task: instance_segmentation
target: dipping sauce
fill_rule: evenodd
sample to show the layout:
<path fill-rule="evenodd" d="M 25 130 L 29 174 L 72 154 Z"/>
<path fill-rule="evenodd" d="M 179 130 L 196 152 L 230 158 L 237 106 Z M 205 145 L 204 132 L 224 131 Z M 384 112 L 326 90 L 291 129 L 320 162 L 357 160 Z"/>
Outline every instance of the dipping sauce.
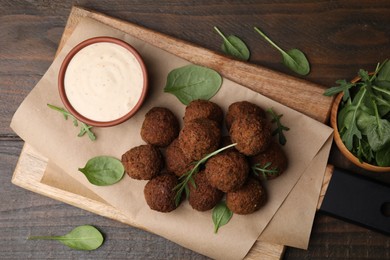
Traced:
<path fill-rule="evenodd" d="M 66 95 L 69 102 L 74 109 L 83 116 L 91 120 L 101 122 L 107 122 L 115 120 L 124 116 L 132 110 L 137 104 L 140 99 L 143 92 L 144 80 L 144 75 L 140 63 L 132 52 L 120 45 L 110 42 L 98 42 L 89 45 L 83 48 L 74 55 L 67 66 L 64 78 L 64 86 Z"/>

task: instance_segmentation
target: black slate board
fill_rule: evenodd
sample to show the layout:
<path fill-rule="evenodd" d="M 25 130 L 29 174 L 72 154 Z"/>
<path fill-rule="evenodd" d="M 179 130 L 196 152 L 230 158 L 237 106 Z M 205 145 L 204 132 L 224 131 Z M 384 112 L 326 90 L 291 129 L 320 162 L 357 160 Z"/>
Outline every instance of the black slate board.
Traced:
<path fill-rule="evenodd" d="M 331 179 L 324 199 L 320 209 L 321 211 L 336 217 L 359 224 L 372 229 L 382 232 L 386 234 L 390 234 L 390 215 L 389 211 L 390 207 L 390 186 L 370 180 L 354 174 L 335 168 L 333 175 Z"/>

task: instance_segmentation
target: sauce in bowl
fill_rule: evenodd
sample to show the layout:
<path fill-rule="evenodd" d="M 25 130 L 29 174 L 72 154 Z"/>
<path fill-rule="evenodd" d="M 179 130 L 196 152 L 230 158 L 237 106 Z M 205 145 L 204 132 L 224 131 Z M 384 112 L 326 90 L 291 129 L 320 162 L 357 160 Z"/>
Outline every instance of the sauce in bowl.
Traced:
<path fill-rule="evenodd" d="M 118 39 L 106 37 L 99 37 L 90 39 L 79 44 L 66 57 L 60 70 L 59 83 L 60 94 L 64 104 L 69 111 L 77 118 L 81 121 L 94 126 L 109 126 L 118 124 L 128 119 L 134 114 L 141 104 L 146 94 L 147 82 L 146 70 L 140 55 L 128 44 Z"/>

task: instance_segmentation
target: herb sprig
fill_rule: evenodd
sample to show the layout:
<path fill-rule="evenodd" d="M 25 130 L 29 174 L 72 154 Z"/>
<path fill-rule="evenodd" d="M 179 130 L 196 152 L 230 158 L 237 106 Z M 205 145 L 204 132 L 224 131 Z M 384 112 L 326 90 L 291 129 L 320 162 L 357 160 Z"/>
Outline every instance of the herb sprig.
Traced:
<path fill-rule="evenodd" d="M 189 193 L 189 189 L 188 184 L 191 183 L 195 188 L 195 183 L 193 178 L 195 174 L 197 174 L 199 170 L 199 167 L 207 161 L 207 160 L 221 152 L 235 146 L 237 144 L 235 143 L 226 146 L 215 151 L 207 155 L 201 159 L 193 163 L 194 167 L 179 178 L 180 182 L 174 189 L 176 192 L 175 198 L 175 202 L 176 206 L 180 203 L 183 191 L 185 192 L 187 197 L 188 197 Z"/>
<path fill-rule="evenodd" d="M 356 156 L 361 161 L 380 166 L 390 166 L 390 69 L 390 62 L 386 60 L 382 63 L 378 63 L 373 74 L 369 74 L 366 70 L 360 69 L 358 75 L 361 79 L 354 83 L 349 83 L 344 80 L 339 80 L 335 82 L 339 85 L 325 91 L 324 95 L 331 96 L 342 92 L 344 93 L 343 100 L 340 104 L 340 108 L 337 119 L 337 123 L 340 136 L 347 149 Z"/>
<path fill-rule="evenodd" d="M 266 111 L 270 114 L 272 118 L 271 121 L 272 123 L 276 123 L 277 127 L 272 133 L 273 137 L 274 135 L 278 135 L 278 139 L 280 144 L 283 145 L 285 145 L 287 141 L 287 140 L 283 132 L 284 131 L 288 131 L 291 129 L 281 123 L 281 119 L 283 115 L 284 114 L 279 114 L 279 115 L 274 112 L 272 108 L 268 108 Z"/>
<path fill-rule="evenodd" d="M 271 176 L 276 175 L 280 172 L 279 171 L 277 167 L 270 167 L 272 166 L 272 162 L 268 162 L 264 165 L 262 165 L 258 163 L 253 165 L 251 168 L 252 168 L 252 172 L 257 176 L 261 176 L 262 178 L 266 180 L 268 177 L 266 176 Z"/>
<path fill-rule="evenodd" d="M 66 121 L 69 118 L 71 118 L 75 127 L 77 127 L 79 126 L 79 122 L 78 121 L 73 115 L 63 108 L 58 107 L 50 104 L 47 104 L 48 107 L 56 111 L 61 112 L 64 117 Z M 87 134 L 90 140 L 94 141 L 96 138 L 95 134 L 91 131 L 92 126 L 90 126 L 82 122 L 80 122 L 80 131 L 78 135 L 78 137 L 81 137 Z"/>

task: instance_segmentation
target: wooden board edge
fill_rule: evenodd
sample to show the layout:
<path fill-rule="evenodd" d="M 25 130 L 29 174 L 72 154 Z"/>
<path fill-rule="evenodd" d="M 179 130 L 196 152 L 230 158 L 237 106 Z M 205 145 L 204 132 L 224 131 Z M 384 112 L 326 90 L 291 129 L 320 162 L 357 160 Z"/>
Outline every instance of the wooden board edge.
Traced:
<path fill-rule="evenodd" d="M 57 200 L 76 207 L 104 217 L 141 229 L 153 233 L 153 231 L 148 230 L 132 222 L 121 212 L 112 206 L 101 202 L 42 183 L 41 180 L 46 169 L 47 159 L 43 156 L 27 143 L 25 143 L 13 174 L 11 182 L 15 185 L 38 194 Z M 256 259 L 260 256 L 264 259 L 274 260 L 281 259 L 283 253 L 285 249 L 284 245 L 271 244 L 271 243 L 256 241 L 256 242 L 245 259 Z M 30 171 L 23 171 L 27 166 Z"/>
<path fill-rule="evenodd" d="M 327 97 L 323 95 L 325 88 L 317 84 L 257 65 L 237 60 L 231 58 L 211 50 L 193 44 L 132 23 L 97 12 L 80 7 L 74 6 L 71 11 L 63 37 L 60 44 L 64 44 L 66 39 L 71 33 L 81 18 L 88 17 L 110 26 L 168 52 L 178 56 L 192 63 L 208 67 L 216 70 L 224 77 L 242 85 L 289 107 L 309 116 L 323 123 L 328 122 L 333 101 L 333 97 Z M 289 86 L 279 90 L 282 85 Z M 273 84 L 269 82 L 278 81 Z M 296 98 L 286 98 L 286 96 L 291 97 Z M 231 68 L 235 68 L 233 72 Z"/>
<path fill-rule="evenodd" d="M 14 171 L 11 182 L 15 185 L 33 192 L 77 207 L 108 218 L 119 221 L 123 223 L 135 226 L 135 224 L 131 222 L 118 210 L 110 205 L 73 193 L 48 185 L 41 182 L 43 176 L 46 169 L 47 159 L 41 155 L 32 147 L 29 144 L 25 143 Z M 28 167 L 29 171 L 24 170 Z"/>
<path fill-rule="evenodd" d="M 317 205 L 317 210 L 319 210 L 320 209 L 326 193 L 329 183 L 334 171 L 334 166 L 328 164 L 326 168 L 324 176 L 320 193 L 319 198 Z"/>

